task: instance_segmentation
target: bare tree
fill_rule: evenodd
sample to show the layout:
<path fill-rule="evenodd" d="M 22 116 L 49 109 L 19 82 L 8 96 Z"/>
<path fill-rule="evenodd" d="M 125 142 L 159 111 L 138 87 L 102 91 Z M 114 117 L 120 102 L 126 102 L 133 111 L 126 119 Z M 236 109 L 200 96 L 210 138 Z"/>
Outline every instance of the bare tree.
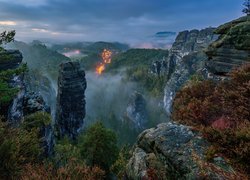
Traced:
<path fill-rule="evenodd" d="M 249 17 L 250 13 L 250 0 L 245 0 L 244 4 L 243 4 L 245 7 L 242 12 L 248 15 Z"/>

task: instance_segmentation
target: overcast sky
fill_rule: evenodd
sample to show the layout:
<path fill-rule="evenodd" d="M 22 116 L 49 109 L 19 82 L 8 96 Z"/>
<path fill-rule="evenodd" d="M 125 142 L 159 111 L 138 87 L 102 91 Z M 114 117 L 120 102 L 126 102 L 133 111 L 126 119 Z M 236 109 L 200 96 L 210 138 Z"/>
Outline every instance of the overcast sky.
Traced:
<path fill-rule="evenodd" d="M 16 40 L 30 41 L 33 39 L 41 39 L 45 38 L 63 41 L 96 41 L 100 40 L 107 41 L 114 41 L 131 42 L 143 40 L 146 37 L 153 35 L 159 31 L 173 31 L 178 32 L 186 29 L 203 28 L 210 26 L 217 26 L 223 23 L 242 16 L 241 12 L 243 0 L 0 0 L 0 30 L 7 29 L 15 29 L 17 32 Z"/>

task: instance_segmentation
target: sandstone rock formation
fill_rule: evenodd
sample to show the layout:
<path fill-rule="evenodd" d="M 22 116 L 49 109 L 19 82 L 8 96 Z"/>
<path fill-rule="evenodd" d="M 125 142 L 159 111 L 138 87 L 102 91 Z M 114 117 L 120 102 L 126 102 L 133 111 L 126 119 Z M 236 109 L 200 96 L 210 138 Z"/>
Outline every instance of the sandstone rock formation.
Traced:
<path fill-rule="evenodd" d="M 143 95 L 137 92 L 136 92 L 130 97 L 130 101 L 127 107 L 126 113 L 126 117 L 132 122 L 134 128 L 135 127 L 137 129 L 141 129 L 145 128 L 146 122 L 147 122 L 147 118 L 146 101 L 143 96 Z"/>
<path fill-rule="evenodd" d="M 209 71 L 216 75 L 225 75 L 232 70 L 232 68 L 240 66 L 241 64 L 250 63 L 250 16 L 245 16 L 238 19 L 225 24 L 218 27 L 215 31 L 215 33 L 220 35 L 219 39 L 213 43 L 207 48 L 206 53 L 208 57 L 207 68 L 208 66 Z"/>
<path fill-rule="evenodd" d="M 58 93 L 57 98 L 56 117 L 55 122 L 56 132 L 56 136 L 61 139 L 63 136 L 67 136 L 72 139 L 75 139 L 78 135 L 83 126 L 85 115 L 85 91 L 87 83 L 85 77 L 85 72 L 80 69 L 80 64 L 77 62 L 68 62 L 66 63 L 62 63 L 60 66 L 58 82 Z"/>
<path fill-rule="evenodd" d="M 207 177 L 210 179 L 226 179 L 227 174 L 233 177 L 234 171 L 225 161 L 222 157 L 215 157 L 212 162 L 207 162 L 205 154 L 208 149 L 209 145 L 198 133 L 185 126 L 170 122 L 158 125 L 156 128 L 146 130 L 139 135 L 138 140 L 134 148 L 132 157 L 127 165 L 126 172 L 128 179 L 148 179 L 149 169 L 153 170 L 161 179 L 201 179 Z"/>
<path fill-rule="evenodd" d="M 9 81 L 9 85 L 19 90 L 15 98 L 13 99 L 11 104 L 7 107 L 8 111 L 6 115 L 9 124 L 13 127 L 19 127 L 23 121 L 24 117 L 25 116 L 39 111 L 50 112 L 50 109 L 45 102 L 42 96 L 37 93 L 33 92 L 27 90 L 27 85 L 25 82 L 25 74 L 23 73 L 19 75 L 14 75 Z M 22 61 L 22 55 L 19 51 L 13 50 L 4 50 L 0 52 L 0 70 L 14 69 L 18 68 Z M 53 132 L 51 124 L 46 125 L 40 128 L 41 145 L 43 150 L 43 154 L 46 158 L 52 153 L 54 142 Z"/>
<path fill-rule="evenodd" d="M 200 31 L 198 30 L 184 31 L 179 33 L 174 44 L 173 44 L 169 57 L 167 61 L 168 65 L 168 70 L 166 76 L 168 80 L 164 92 L 164 107 L 166 111 L 170 116 L 172 103 L 176 93 L 182 86 L 190 77 L 196 71 L 205 67 L 205 60 L 207 59 L 206 55 L 201 51 L 206 47 L 212 42 L 217 39 L 217 36 L 213 34 L 214 28 L 208 28 Z"/>

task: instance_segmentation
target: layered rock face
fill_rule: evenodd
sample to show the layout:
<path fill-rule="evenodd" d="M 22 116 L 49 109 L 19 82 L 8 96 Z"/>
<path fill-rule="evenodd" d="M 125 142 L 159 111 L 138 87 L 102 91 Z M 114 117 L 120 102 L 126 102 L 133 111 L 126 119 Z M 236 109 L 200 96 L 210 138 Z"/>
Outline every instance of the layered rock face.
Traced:
<path fill-rule="evenodd" d="M 80 69 L 80 64 L 77 62 L 68 62 L 60 65 L 59 75 L 58 82 L 58 93 L 57 97 L 56 118 L 55 123 L 56 131 L 56 135 L 59 139 L 64 136 L 67 136 L 72 139 L 75 139 L 78 135 L 80 131 L 83 127 L 85 115 L 85 90 L 87 85 L 85 77 L 85 72 Z"/>
<path fill-rule="evenodd" d="M 207 59 L 206 55 L 201 51 L 216 39 L 217 39 L 217 36 L 213 34 L 214 28 L 208 28 L 200 31 L 199 30 L 185 31 L 179 33 L 174 44 L 170 52 L 169 57 L 167 61 L 168 65 L 168 70 L 166 74 L 168 80 L 166 86 L 164 90 L 164 107 L 167 112 L 170 116 L 171 112 L 172 103 L 176 93 L 182 86 L 190 77 L 192 75 L 198 70 L 202 70 L 205 65 L 205 60 Z"/>
<path fill-rule="evenodd" d="M 9 124 L 13 127 L 18 127 L 23 122 L 24 116 L 41 111 L 50 113 L 50 109 L 45 102 L 43 98 L 40 94 L 27 90 L 27 85 L 25 82 L 24 73 L 19 75 L 14 75 L 9 81 L 9 85 L 19 90 L 16 96 L 12 101 L 8 108 L 8 111 L 6 115 Z M 0 52 L 0 70 L 14 69 L 18 68 L 22 61 L 22 55 L 19 51 L 13 50 L 5 50 Z M 50 125 L 48 125 L 40 128 L 41 145 L 43 149 L 43 155 L 47 157 L 47 156 L 51 155 L 53 147 L 54 142 L 52 126 Z"/>
<path fill-rule="evenodd" d="M 0 51 L 0 68 L 1 70 L 14 69 L 18 67 L 22 61 L 23 58 L 21 52 L 17 50 L 4 50 Z"/>
<path fill-rule="evenodd" d="M 11 125 L 16 127 L 19 126 L 22 121 L 23 117 L 39 111 L 43 111 L 49 113 L 50 113 L 50 108 L 46 103 L 41 95 L 37 93 L 29 91 L 27 91 L 25 82 L 24 81 L 23 75 L 17 75 L 19 76 L 14 76 L 10 83 L 10 85 L 19 89 L 19 91 L 15 98 L 13 100 L 9 108 L 8 113 L 8 121 Z"/>
<path fill-rule="evenodd" d="M 147 118 L 146 101 L 143 96 L 143 95 L 137 92 L 136 92 L 130 97 L 130 101 L 127 107 L 126 112 L 126 117 L 133 123 L 133 127 L 134 127 L 137 129 L 141 129 L 145 128 L 145 124 L 147 123 Z"/>
<path fill-rule="evenodd" d="M 231 167 L 227 165 L 222 157 L 216 157 L 213 163 L 210 163 L 205 160 L 205 155 L 209 145 L 198 133 L 193 131 L 188 127 L 174 123 L 163 123 L 154 128 L 146 130 L 139 135 L 138 140 L 134 148 L 133 154 L 127 165 L 126 172 L 128 179 L 148 179 L 149 170 L 153 170 L 161 179 L 201 179 L 208 177 L 211 179 L 226 179 L 226 176 L 230 174 L 233 178 L 233 171 Z"/>
<path fill-rule="evenodd" d="M 208 57 L 207 66 L 210 72 L 216 75 L 225 75 L 233 69 L 231 68 L 237 67 L 241 65 L 246 63 L 250 63 L 250 16 L 245 16 L 238 19 L 222 25 L 215 30 L 215 33 L 220 35 L 219 39 L 213 43 L 206 49 L 206 53 Z"/>

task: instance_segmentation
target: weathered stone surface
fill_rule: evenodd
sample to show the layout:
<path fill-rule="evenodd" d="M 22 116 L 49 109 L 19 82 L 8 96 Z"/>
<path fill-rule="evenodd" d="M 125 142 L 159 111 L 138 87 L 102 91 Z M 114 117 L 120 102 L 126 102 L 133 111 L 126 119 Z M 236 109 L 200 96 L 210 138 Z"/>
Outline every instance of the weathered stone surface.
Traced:
<path fill-rule="evenodd" d="M 24 104 L 23 106 L 24 116 L 40 111 L 44 111 L 45 112 L 50 113 L 50 108 L 45 102 L 43 98 L 40 94 L 33 92 L 27 92 L 24 97 Z"/>
<path fill-rule="evenodd" d="M 143 96 L 143 95 L 137 92 L 136 92 L 130 97 L 130 101 L 127 107 L 126 112 L 126 116 L 132 123 L 134 128 L 135 127 L 137 129 L 141 129 L 145 128 L 145 126 L 147 122 L 148 119 L 147 118 L 146 101 Z"/>
<path fill-rule="evenodd" d="M 16 50 L 3 50 L 1 51 L 0 52 L 0 70 L 14 69 L 18 67 L 22 61 L 23 57 L 20 51 Z"/>
<path fill-rule="evenodd" d="M 183 56 L 191 52 L 195 52 L 199 51 L 208 46 L 209 42 L 210 43 L 218 37 L 214 35 L 213 32 L 216 29 L 212 28 L 205 28 L 207 29 L 199 30 L 201 31 L 194 29 L 196 30 L 186 31 L 180 32 L 177 37 L 172 47 L 172 52 L 177 52 Z"/>
<path fill-rule="evenodd" d="M 202 70 L 205 66 L 206 55 L 201 50 L 206 47 L 218 37 L 213 34 L 214 28 L 208 28 L 198 31 L 199 30 L 186 31 L 180 32 L 176 39 L 175 43 L 174 43 L 167 61 L 168 72 L 166 75 L 168 80 L 165 87 L 164 92 L 164 98 L 163 102 L 164 104 L 164 108 L 169 116 L 171 112 L 172 103 L 177 91 L 181 88 L 190 77 L 192 75 L 198 70 Z"/>
<path fill-rule="evenodd" d="M 19 89 L 19 91 L 16 96 L 12 101 L 12 102 L 9 107 L 8 114 L 8 121 L 11 125 L 16 127 L 19 126 L 22 121 L 23 117 L 39 111 L 42 111 L 50 113 L 50 108 L 45 102 L 42 96 L 37 93 L 28 91 L 27 92 L 26 85 L 24 82 L 24 74 L 22 74 L 13 77 L 10 82 L 10 85 Z"/>
<path fill-rule="evenodd" d="M 41 127 L 40 128 L 41 145 L 43 150 L 43 154 L 41 154 L 45 157 L 48 157 L 52 155 L 54 151 L 53 150 L 55 142 L 55 138 L 53 129 L 51 124 L 49 124 L 49 125 Z"/>
<path fill-rule="evenodd" d="M 238 19 L 222 25 L 215 30 L 215 33 L 220 34 L 219 39 L 213 43 L 206 49 L 206 53 L 208 57 L 208 60 L 206 64 L 210 72 L 216 75 L 225 75 L 229 72 L 234 68 L 246 63 L 250 63 L 250 16 L 245 16 Z"/>
<path fill-rule="evenodd" d="M 155 169 L 163 179 L 201 179 L 205 177 L 209 179 L 225 179 L 226 175 L 234 173 L 233 169 L 226 163 L 224 159 L 220 157 L 216 157 L 213 162 L 206 162 L 205 155 L 209 145 L 198 133 L 193 131 L 188 127 L 171 122 L 158 125 L 156 128 L 149 129 L 141 133 L 135 146 L 132 157 L 127 165 L 126 172 L 129 179 L 139 179 L 148 178 L 147 170 L 150 168 L 157 168 L 151 163 L 157 164 L 156 160 L 163 168 L 158 172 L 159 169 Z M 154 155 L 154 161 L 148 159 Z M 218 158 L 221 161 L 218 163 Z"/>
<path fill-rule="evenodd" d="M 77 62 L 68 62 L 60 65 L 59 75 L 58 82 L 58 93 L 57 97 L 56 118 L 55 123 L 56 131 L 56 135 L 59 139 L 64 136 L 67 136 L 72 139 L 75 139 L 78 135 L 80 131 L 83 127 L 85 115 L 85 90 L 87 85 L 85 77 L 85 72 L 80 69 L 80 64 Z"/>
<path fill-rule="evenodd" d="M 12 101 L 12 102 L 8 108 L 8 121 L 11 125 L 16 127 L 19 126 L 24 115 L 23 110 L 24 106 L 23 105 L 25 93 L 26 93 L 25 86 L 23 79 L 24 75 L 22 74 L 20 75 L 15 76 L 11 79 L 10 84 L 11 86 L 19 89 L 19 90 L 16 96 Z"/>

